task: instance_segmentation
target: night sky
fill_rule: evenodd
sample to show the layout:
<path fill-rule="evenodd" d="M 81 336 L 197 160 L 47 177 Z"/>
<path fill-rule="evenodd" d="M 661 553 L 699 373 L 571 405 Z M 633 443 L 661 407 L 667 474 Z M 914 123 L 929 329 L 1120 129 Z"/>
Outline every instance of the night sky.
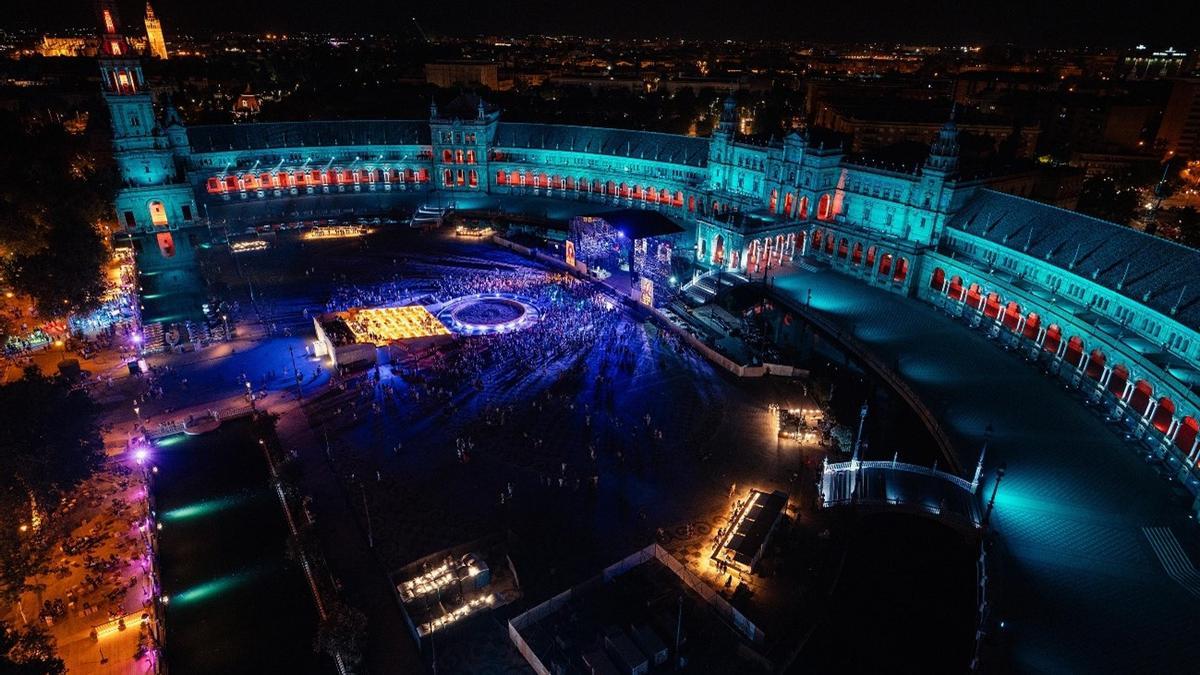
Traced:
<path fill-rule="evenodd" d="M 428 33 L 445 35 L 563 33 L 621 37 L 667 36 L 692 38 L 791 39 L 806 41 L 897 41 L 1017 43 L 1031 45 L 1134 45 L 1190 47 L 1200 42 L 1200 3 L 1196 0 L 1126 0 L 1122 2 L 1070 0 L 937 0 L 884 2 L 873 0 L 816 2 L 807 0 L 669 0 L 609 0 L 605 2 L 580 2 L 576 0 L 437 0 L 427 3 L 411 0 L 332 2 L 328 0 L 290 0 L 284 3 L 220 2 L 189 0 L 155 0 L 154 5 L 169 35 L 171 30 L 210 31 L 312 30 L 410 32 L 414 14 Z M 48 29 L 88 25 L 92 17 L 91 0 L 7 0 L 0 27 Z M 125 18 L 140 21 L 144 1 L 120 0 Z"/>

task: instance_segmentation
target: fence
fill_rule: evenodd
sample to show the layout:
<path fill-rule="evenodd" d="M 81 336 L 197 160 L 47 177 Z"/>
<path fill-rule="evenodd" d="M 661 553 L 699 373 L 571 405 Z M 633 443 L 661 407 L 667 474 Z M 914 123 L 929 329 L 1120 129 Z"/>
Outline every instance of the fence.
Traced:
<path fill-rule="evenodd" d="M 509 620 L 508 629 L 510 640 L 538 675 L 551 674 L 519 632 L 541 621 L 567 605 L 574 596 L 599 586 L 653 559 L 658 561 L 714 609 L 719 616 L 732 626 L 734 630 L 756 644 L 761 645 L 765 639 L 764 632 L 731 605 L 709 585 L 691 572 L 656 542 L 605 568 L 601 574 L 565 591 Z"/>

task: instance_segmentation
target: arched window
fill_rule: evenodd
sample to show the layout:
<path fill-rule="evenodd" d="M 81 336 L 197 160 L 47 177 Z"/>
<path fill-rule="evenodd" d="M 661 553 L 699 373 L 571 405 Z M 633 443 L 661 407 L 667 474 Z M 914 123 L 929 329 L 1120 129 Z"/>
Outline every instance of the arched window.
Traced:
<path fill-rule="evenodd" d="M 1019 305 L 1014 301 L 1010 301 L 1005 308 L 1002 323 L 1004 327 L 1011 331 L 1015 331 L 1018 324 L 1020 323 L 1021 313 Z"/>
<path fill-rule="evenodd" d="M 824 194 L 819 199 L 817 211 L 817 218 L 820 220 L 827 220 L 832 217 L 832 197 L 828 194 Z"/>
<path fill-rule="evenodd" d="M 842 238 L 838 247 L 838 257 L 845 259 L 849 253 L 849 244 L 848 239 Z"/>
<path fill-rule="evenodd" d="M 834 251 L 835 241 L 835 237 L 832 235 L 825 237 L 825 253 L 832 255 Z"/>
<path fill-rule="evenodd" d="M 453 186 L 453 172 L 449 169 L 445 169 L 443 172 L 443 186 Z"/>
<path fill-rule="evenodd" d="M 930 280 L 930 287 L 940 293 L 945 283 L 945 271 L 939 267 L 934 270 Z"/>
<path fill-rule="evenodd" d="M 904 282 L 907 276 L 908 270 L 908 263 L 907 259 L 903 257 L 898 257 L 895 262 L 893 276 L 892 278 L 893 282 L 900 283 Z"/>
<path fill-rule="evenodd" d="M 1135 384 L 1129 403 L 1130 407 L 1139 415 L 1144 415 L 1147 409 L 1153 394 L 1153 388 L 1151 384 L 1145 380 L 1138 380 Z"/>
<path fill-rule="evenodd" d="M 1082 359 L 1085 347 L 1083 340 L 1077 336 L 1072 336 L 1068 341 L 1067 348 L 1063 358 L 1073 366 L 1077 366 Z"/>
<path fill-rule="evenodd" d="M 476 164 L 475 152 L 474 150 L 466 150 L 466 162 L 469 164 Z"/>
<path fill-rule="evenodd" d="M 786 216 L 790 217 L 793 215 L 794 199 L 794 194 L 790 192 L 785 194 L 783 211 Z"/>
<path fill-rule="evenodd" d="M 149 203 L 149 213 L 152 224 L 156 227 L 166 227 L 168 224 L 168 219 L 164 203 L 158 200 L 154 200 Z"/>
<path fill-rule="evenodd" d="M 800 219 L 808 219 L 808 211 L 809 201 L 807 196 L 802 196 L 799 201 L 799 204 L 797 210 L 797 217 Z"/>
<path fill-rule="evenodd" d="M 1061 341 L 1061 328 L 1055 324 L 1051 324 L 1048 328 L 1043 343 L 1043 347 L 1046 352 L 1056 353 Z"/>
<path fill-rule="evenodd" d="M 1124 387 L 1129 380 L 1129 369 L 1123 365 L 1119 364 L 1112 367 L 1112 371 L 1109 377 L 1109 393 L 1115 396 L 1119 399 L 1124 395 Z"/>
<path fill-rule="evenodd" d="M 861 266 L 863 258 L 863 248 L 861 242 L 856 242 L 853 248 L 851 259 L 852 264 Z"/>
<path fill-rule="evenodd" d="M 811 244 L 811 248 L 819 250 L 822 246 L 823 238 L 823 234 L 822 230 L 818 229 L 813 231 L 812 235 Z"/>
<path fill-rule="evenodd" d="M 1085 373 L 1089 377 L 1095 380 L 1099 380 L 1104 372 L 1106 361 L 1106 355 L 1098 348 L 1092 351 L 1089 357 Z"/>
<path fill-rule="evenodd" d="M 478 180 L 477 171 L 473 169 L 469 171 L 468 182 L 469 187 L 474 188 L 478 187 Z"/>
<path fill-rule="evenodd" d="M 1166 433 L 1170 426 L 1173 419 L 1176 408 L 1174 403 L 1169 397 L 1161 397 L 1158 402 L 1158 406 L 1152 418 L 1152 425 L 1161 433 Z"/>
<path fill-rule="evenodd" d="M 443 152 L 443 163 L 453 163 L 453 158 L 452 151 L 446 148 Z"/>
<path fill-rule="evenodd" d="M 1190 453 L 1200 432 L 1200 423 L 1192 416 L 1183 417 L 1175 436 L 1175 443 L 1177 448 L 1185 453 Z"/>
<path fill-rule="evenodd" d="M 984 308 L 984 316 L 988 318 L 995 319 L 1000 315 L 1001 309 L 1001 303 L 999 295 L 995 292 L 991 292 L 987 296 Z"/>
<path fill-rule="evenodd" d="M 502 170 L 497 172 L 496 179 L 498 185 L 503 185 L 507 184 L 507 174 Z"/>
<path fill-rule="evenodd" d="M 951 298 L 958 300 L 962 297 L 963 287 L 963 283 L 961 277 L 955 274 L 951 279 L 947 293 Z"/>
<path fill-rule="evenodd" d="M 770 193 L 768 209 L 769 208 L 770 212 L 775 213 L 777 212 L 778 200 L 778 189 L 772 189 Z"/>
<path fill-rule="evenodd" d="M 1037 314 L 1032 312 L 1027 315 L 1024 328 L 1022 333 L 1024 337 L 1033 340 L 1037 338 L 1040 327 L 1040 316 Z"/>
<path fill-rule="evenodd" d="M 889 253 L 885 253 L 881 256 L 878 271 L 878 275 L 886 277 L 891 273 L 893 256 Z"/>
<path fill-rule="evenodd" d="M 867 249 L 866 266 L 869 268 L 874 268 L 875 263 L 876 259 L 876 246 L 872 246 Z"/>

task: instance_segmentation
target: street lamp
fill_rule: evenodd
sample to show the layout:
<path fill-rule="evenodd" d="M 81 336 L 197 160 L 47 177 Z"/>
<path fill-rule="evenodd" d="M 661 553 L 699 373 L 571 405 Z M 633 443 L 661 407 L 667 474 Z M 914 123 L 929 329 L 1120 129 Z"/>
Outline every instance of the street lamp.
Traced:
<path fill-rule="evenodd" d="M 297 367 L 295 357 L 293 345 L 289 345 L 288 347 L 297 388 L 297 400 L 302 400 L 302 381 L 303 377 Z"/>
<path fill-rule="evenodd" d="M 132 408 L 137 418 L 139 428 L 142 424 L 142 419 L 140 416 L 140 407 L 136 405 Z"/>
<path fill-rule="evenodd" d="M 245 386 L 247 391 L 247 396 L 249 400 L 252 410 L 256 411 L 255 399 L 251 383 L 248 378 L 245 382 Z"/>
<path fill-rule="evenodd" d="M 982 525 L 985 530 L 988 526 L 993 509 L 999 485 L 1006 472 L 1006 463 L 1002 463 L 997 467 L 996 474 L 996 479 L 993 485 L 993 489 L 990 496 L 983 520 Z"/>

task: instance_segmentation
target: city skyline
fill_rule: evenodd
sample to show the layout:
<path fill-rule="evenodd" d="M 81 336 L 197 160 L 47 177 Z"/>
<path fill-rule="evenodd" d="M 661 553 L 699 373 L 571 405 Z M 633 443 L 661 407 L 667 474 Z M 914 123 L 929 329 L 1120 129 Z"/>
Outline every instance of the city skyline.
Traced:
<path fill-rule="evenodd" d="M 687 3 L 668 2 L 651 5 L 624 0 L 607 3 L 605 11 L 570 7 L 543 0 L 503 5 L 482 0 L 464 0 L 451 15 L 425 7 L 399 6 L 372 3 L 339 7 L 336 13 L 315 0 L 297 0 L 286 13 L 225 14 L 212 12 L 204 5 L 176 0 L 161 0 L 154 8 L 164 23 L 177 31 L 194 33 L 275 31 L 363 33 L 420 36 L 413 24 L 414 17 L 427 35 L 458 37 L 477 35 L 572 35 L 615 39 L 650 38 L 827 43 L 1011 44 L 1034 47 L 1106 47 L 1145 44 L 1155 48 L 1193 46 L 1197 40 L 1193 27 L 1200 24 L 1200 7 L 1195 3 L 1161 0 L 1137 4 L 1091 3 L 1074 0 L 1056 3 L 956 3 L 934 0 L 919 2 L 884 2 L 872 0 L 851 4 L 814 7 L 766 0 L 752 0 L 732 10 L 725 3 L 703 0 Z M 50 31 L 89 26 L 93 4 L 87 0 L 58 1 L 50 3 L 21 3 L 0 18 L 0 28 Z M 121 2 L 123 15 L 141 14 L 145 2 Z"/>

